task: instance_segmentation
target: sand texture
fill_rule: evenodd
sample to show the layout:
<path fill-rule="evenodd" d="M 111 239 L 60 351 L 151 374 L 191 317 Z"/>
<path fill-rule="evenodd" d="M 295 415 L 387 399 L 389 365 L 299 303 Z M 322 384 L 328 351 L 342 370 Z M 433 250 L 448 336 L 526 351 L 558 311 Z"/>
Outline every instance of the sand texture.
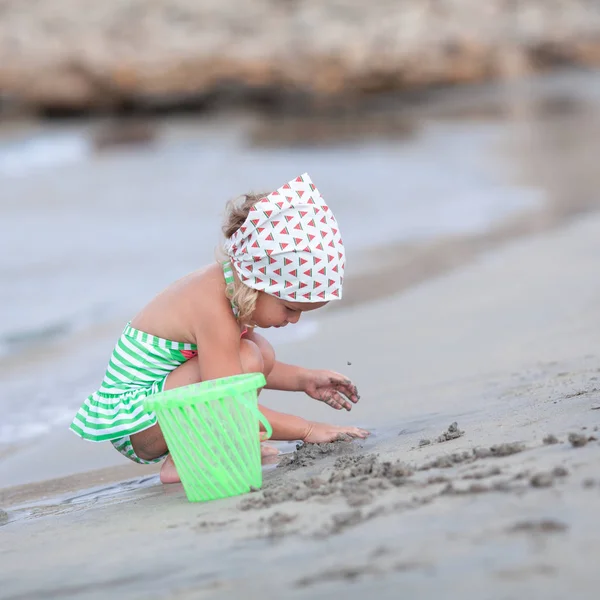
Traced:
<path fill-rule="evenodd" d="M 600 216 L 590 214 L 580 220 L 483 255 L 475 262 L 398 295 L 330 314 L 317 338 L 286 347 L 281 359 L 317 363 L 334 356 L 332 367 L 348 372 L 359 386 L 362 401 L 348 417 L 306 400 L 308 416 L 371 427 L 374 435 L 367 441 L 303 447 L 283 457 L 280 467 L 266 471 L 263 489 L 245 496 L 207 504 L 188 504 L 180 485 L 160 486 L 154 473 L 116 484 L 100 479 L 89 489 L 94 474 L 62 480 L 53 496 L 25 486 L 0 492 L 0 598 L 32 598 L 293 598 L 438 597 L 443 589 L 462 599 L 597 597 L 600 530 L 596 527 L 600 497 L 600 365 L 597 334 L 600 323 Z M 281 409 L 289 399 L 277 399 L 270 404 Z"/>

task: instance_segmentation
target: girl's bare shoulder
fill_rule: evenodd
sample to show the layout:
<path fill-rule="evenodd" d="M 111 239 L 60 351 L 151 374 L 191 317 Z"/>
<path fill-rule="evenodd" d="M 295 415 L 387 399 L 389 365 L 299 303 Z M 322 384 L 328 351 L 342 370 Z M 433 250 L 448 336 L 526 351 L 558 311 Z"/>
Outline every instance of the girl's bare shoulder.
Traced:
<path fill-rule="evenodd" d="M 160 293 L 132 320 L 131 325 L 136 328 L 159 337 L 175 341 L 195 343 L 198 331 L 208 326 L 212 329 L 220 323 L 227 328 L 235 321 L 229 301 L 226 296 L 223 271 L 219 264 L 214 264 L 191 273 L 171 284 Z"/>

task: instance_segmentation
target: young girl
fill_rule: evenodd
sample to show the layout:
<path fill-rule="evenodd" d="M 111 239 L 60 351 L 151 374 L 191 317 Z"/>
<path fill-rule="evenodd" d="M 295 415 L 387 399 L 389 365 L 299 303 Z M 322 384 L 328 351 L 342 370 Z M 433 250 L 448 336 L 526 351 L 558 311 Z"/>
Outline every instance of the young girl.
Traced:
<path fill-rule="evenodd" d="M 144 410 L 143 399 L 150 394 L 202 381 L 244 373 L 264 372 L 269 390 L 301 391 L 333 408 L 350 410 L 359 397 L 355 386 L 345 376 L 326 370 L 312 370 L 277 362 L 272 346 L 254 329 L 286 326 L 297 323 L 303 313 L 321 308 L 332 300 L 341 298 L 345 259 L 344 248 L 336 220 L 308 175 L 304 174 L 267 196 L 246 195 L 242 204 L 230 204 L 224 228 L 227 260 L 192 273 L 169 286 L 149 303 L 125 328 L 116 345 L 100 388 L 85 400 L 69 428 L 80 436 L 91 441 L 110 441 L 117 450 L 134 461 L 147 464 L 165 459 L 160 475 L 163 484 L 180 481 L 155 415 Z M 261 406 L 261 410 L 273 428 L 273 440 L 300 440 L 310 443 L 330 442 L 343 434 L 364 439 L 369 433 L 359 428 L 328 425 L 277 412 Z M 277 452 L 274 448 L 262 446 L 262 456 Z"/>

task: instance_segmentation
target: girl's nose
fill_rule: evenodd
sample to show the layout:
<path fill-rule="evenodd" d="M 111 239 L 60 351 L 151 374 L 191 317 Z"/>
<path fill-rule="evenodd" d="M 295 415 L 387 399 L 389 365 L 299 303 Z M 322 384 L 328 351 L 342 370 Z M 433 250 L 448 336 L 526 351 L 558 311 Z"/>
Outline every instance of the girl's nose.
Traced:
<path fill-rule="evenodd" d="M 301 314 L 300 312 L 295 312 L 289 317 L 287 318 L 288 322 L 294 324 L 298 322 L 300 318 Z"/>

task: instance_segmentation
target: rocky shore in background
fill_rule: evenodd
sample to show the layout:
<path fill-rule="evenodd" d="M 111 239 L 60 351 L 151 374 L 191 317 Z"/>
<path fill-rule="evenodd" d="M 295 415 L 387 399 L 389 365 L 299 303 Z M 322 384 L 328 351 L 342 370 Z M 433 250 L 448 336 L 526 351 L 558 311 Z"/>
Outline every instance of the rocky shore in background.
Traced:
<path fill-rule="evenodd" d="M 317 102 L 353 103 L 367 96 L 394 91 L 520 76 L 548 68 L 567 65 L 600 66 L 600 3 L 595 0 L 469 0 L 255 0 L 248 2 L 205 0 L 85 0 L 39 0 L 25 3 L 19 0 L 0 0 L 0 108 L 36 111 L 107 111 L 209 106 L 223 99 L 270 102 Z"/>

